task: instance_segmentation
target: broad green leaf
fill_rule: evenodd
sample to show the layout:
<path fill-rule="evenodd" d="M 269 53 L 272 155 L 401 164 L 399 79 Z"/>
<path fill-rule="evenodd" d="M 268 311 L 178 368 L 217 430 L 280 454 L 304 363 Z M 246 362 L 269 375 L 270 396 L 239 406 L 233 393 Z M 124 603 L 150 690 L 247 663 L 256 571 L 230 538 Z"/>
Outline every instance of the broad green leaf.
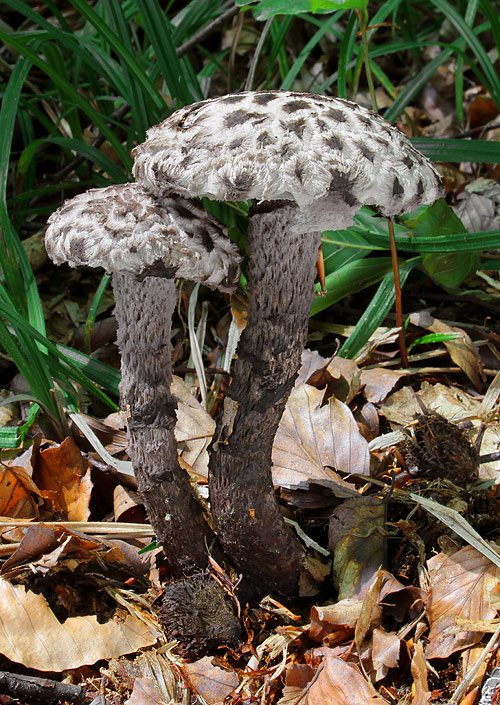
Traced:
<path fill-rule="evenodd" d="M 394 304 L 395 297 L 394 278 L 391 265 L 391 270 L 384 277 L 376 293 L 363 313 L 350 336 L 344 343 L 339 351 L 338 356 L 351 359 L 354 358 L 361 349 L 367 342 L 375 330 L 382 322 Z M 402 288 L 410 272 L 421 263 L 422 259 L 418 257 L 407 261 L 400 266 L 399 273 L 401 286 Z"/>
<path fill-rule="evenodd" d="M 266 20 L 277 15 L 295 15 L 303 13 L 311 12 L 311 4 L 310 0 L 261 0 L 255 5 L 246 2 L 242 4 L 250 6 L 256 19 L 261 21 Z"/>
<path fill-rule="evenodd" d="M 454 234 L 468 232 L 460 219 L 444 199 L 440 199 L 431 206 L 424 209 L 418 216 L 407 219 L 403 218 L 406 227 L 410 229 L 413 236 L 417 237 Z"/>
<path fill-rule="evenodd" d="M 478 255 L 473 253 L 449 252 L 438 254 L 428 254 L 423 257 L 423 267 L 436 282 L 447 289 L 455 289 L 477 270 L 478 262 Z M 425 209 L 418 217 L 405 220 L 405 225 L 410 228 L 415 236 L 428 236 L 431 240 L 433 236 L 441 236 L 463 232 L 467 232 L 461 221 L 444 199 L 440 199 L 435 204 Z"/>

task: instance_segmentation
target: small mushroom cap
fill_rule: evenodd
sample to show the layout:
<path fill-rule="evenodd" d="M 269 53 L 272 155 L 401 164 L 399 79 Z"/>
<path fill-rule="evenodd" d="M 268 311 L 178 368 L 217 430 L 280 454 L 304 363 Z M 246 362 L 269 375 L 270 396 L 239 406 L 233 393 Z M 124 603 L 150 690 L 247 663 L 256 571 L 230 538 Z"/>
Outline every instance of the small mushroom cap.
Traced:
<path fill-rule="evenodd" d="M 175 197 L 156 199 L 137 184 L 131 183 L 90 190 L 67 201 L 49 217 L 44 246 L 55 264 L 66 262 L 72 267 L 85 266 L 102 267 L 108 271 L 134 274 L 140 276 L 152 276 L 189 279 L 225 291 L 234 291 L 239 281 L 241 256 L 237 247 L 228 237 L 225 227 L 193 201 Z"/>
<path fill-rule="evenodd" d="M 428 159 L 412 147 L 408 139 L 398 130 L 378 115 L 352 102 L 313 94 L 304 94 L 285 91 L 256 91 L 236 94 L 199 102 L 176 111 L 163 122 L 148 131 L 146 141 L 135 149 L 134 176 L 145 188 L 155 194 L 175 193 L 192 197 L 204 196 L 218 200 L 288 200 L 296 202 L 302 211 L 300 219 L 304 225 L 332 227 L 332 217 L 336 227 L 345 227 L 362 204 L 377 206 L 384 215 L 396 215 L 433 202 L 444 193 L 440 178 Z"/>

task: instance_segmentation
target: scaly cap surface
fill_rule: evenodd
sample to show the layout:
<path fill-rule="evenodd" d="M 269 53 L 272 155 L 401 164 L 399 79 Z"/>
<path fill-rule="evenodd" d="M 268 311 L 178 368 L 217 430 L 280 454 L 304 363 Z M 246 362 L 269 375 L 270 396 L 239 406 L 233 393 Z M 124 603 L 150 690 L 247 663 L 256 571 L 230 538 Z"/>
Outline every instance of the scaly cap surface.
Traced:
<path fill-rule="evenodd" d="M 102 267 L 108 271 L 135 274 L 141 276 L 163 276 L 189 279 L 225 291 L 233 291 L 239 280 L 239 265 L 241 258 L 238 247 L 228 238 L 225 227 L 193 201 L 176 197 L 156 199 L 137 184 L 131 183 L 90 190 L 67 201 L 49 217 L 45 240 L 47 252 L 56 265 L 66 262 L 72 267 L 85 266 Z"/>
<path fill-rule="evenodd" d="M 178 110 L 163 122 L 148 131 L 146 141 L 135 149 L 134 176 L 145 188 L 156 195 L 173 193 L 193 197 L 206 197 L 218 200 L 288 200 L 296 202 L 303 212 L 299 220 L 315 226 L 332 227 L 331 220 L 340 215 L 341 228 L 362 205 L 376 205 L 384 215 L 396 215 L 433 202 L 443 194 L 440 177 L 426 157 L 413 148 L 406 136 L 378 115 L 352 102 L 313 94 L 304 94 L 285 91 L 256 91 L 229 95 L 200 102 Z"/>

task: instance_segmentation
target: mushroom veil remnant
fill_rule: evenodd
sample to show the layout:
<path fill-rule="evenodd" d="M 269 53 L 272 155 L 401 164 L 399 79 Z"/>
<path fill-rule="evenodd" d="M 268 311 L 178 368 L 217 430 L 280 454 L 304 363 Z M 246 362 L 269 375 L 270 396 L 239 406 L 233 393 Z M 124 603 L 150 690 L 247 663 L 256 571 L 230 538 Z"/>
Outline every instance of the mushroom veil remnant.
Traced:
<path fill-rule="evenodd" d="M 186 278 L 228 292 L 234 290 L 239 280 L 239 251 L 227 237 L 223 226 L 210 216 L 197 203 L 180 198 L 155 199 L 137 184 L 124 184 L 88 191 L 64 203 L 50 218 L 45 240 L 47 252 L 56 264 L 66 262 L 71 266 L 99 266 L 111 272 L 116 305 L 115 312 L 119 325 L 118 342 L 121 353 L 122 382 L 120 386 L 121 404 L 128 417 L 129 453 L 150 520 L 173 572 L 184 576 L 207 567 L 209 547 L 214 543 L 214 536 L 203 516 L 201 507 L 192 495 L 187 474 L 178 464 L 174 430 L 176 419 L 176 401 L 171 392 L 171 320 L 177 300 L 174 278 Z"/>
<path fill-rule="evenodd" d="M 256 91 L 224 96 L 187 106 L 149 130 L 146 141 L 135 150 L 134 176 L 145 189 L 157 195 L 173 194 L 233 201 L 254 199 L 247 238 L 249 304 L 247 326 L 242 336 L 223 414 L 219 415 L 210 461 L 210 494 L 214 518 L 225 551 L 253 584 L 260 585 L 262 591 L 276 590 L 285 594 L 296 591 L 303 560 L 302 547 L 283 521 L 273 491 L 270 467 L 274 435 L 300 365 L 300 357 L 306 338 L 315 272 L 315 263 L 322 230 L 348 228 L 361 205 L 375 205 L 385 217 L 412 211 L 420 205 L 432 203 L 444 193 L 439 176 L 427 159 L 413 148 L 405 136 L 378 115 L 351 102 L 322 96 L 281 91 Z"/>

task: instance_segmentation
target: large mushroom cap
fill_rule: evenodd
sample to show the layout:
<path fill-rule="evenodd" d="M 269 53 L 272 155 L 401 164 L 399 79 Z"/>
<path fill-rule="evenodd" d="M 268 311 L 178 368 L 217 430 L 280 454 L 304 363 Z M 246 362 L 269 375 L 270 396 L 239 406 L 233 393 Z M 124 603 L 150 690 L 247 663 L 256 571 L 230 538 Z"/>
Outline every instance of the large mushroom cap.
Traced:
<path fill-rule="evenodd" d="M 221 200 L 292 200 L 314 220 L 318 220 L 318 206 L 328 222 L 331 216 L 343 208 L 348 218 L 362 205 L 377 205 L 384 215 L 399 214 L 433 202 L 443 194 L 440 178 L 428 160 L 414 148 L 403 134 L 378 115 L 351 102 L 324 96 L 283 91 L 256 91 L 236 94 L 199 102 L 176 111 L 167 119 L 148 131 L 146 141 L 134 150 L 136 179 L 148 190 L 157 194 L 175 193 Z"/>
<path fill-rule="evenodd" d="M 239 264 L 241 257 L 237 246 L 228 238 L 224 226 L 193 201 L 180 198 L 155 198 L 136 183 L 131 183 L 90 190 L 69 200 L 50 216 L 45 238 L 46 251 L 56 264 L 67 262 L 71 267 L 85 266 L 102 267 L 108 271 L 135 274 L 141 276 L 163 276 L 189 279 L 226 291 L 233 291 L 239 280 Z"/>

